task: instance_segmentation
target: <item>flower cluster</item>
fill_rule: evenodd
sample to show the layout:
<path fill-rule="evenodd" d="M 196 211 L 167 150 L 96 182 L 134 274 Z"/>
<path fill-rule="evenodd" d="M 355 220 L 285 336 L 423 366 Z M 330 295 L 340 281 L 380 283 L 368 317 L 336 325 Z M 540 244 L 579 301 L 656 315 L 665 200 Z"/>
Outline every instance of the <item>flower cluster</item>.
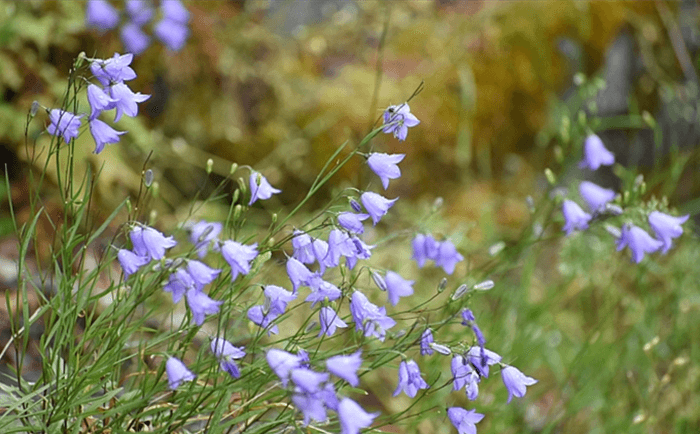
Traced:
<path fill-rule="evenodd" d="M 151 39 L 143 28 L 151 22 L 156 15 L 156 11 L 151 0 L 125 0 L 125 20 L 121 26 L 120 33 L 121 39 L 127 51 L 137 55 L 146 50 L 151 43 Z M 180 0 L 160 0 L 160 13 L 161 19 L 153 25 L 152 30 L 153 35 L 172 51 L 178 51 L 183 48 L 189 34 L 188 24 L 190 17 L 188 10 L 184 7 Z M 106 0 L 88 0 L 86 7 L 86 25 L 101 32 L 116 28 L 121 21 L 120 12 Z"/>
<path fill-rule="evenodd" d="M 90 59 L 90 69 L 95 78 L 99 81 L 100 85 L 89 83 L 87 87 L 87 98 L 90 109 L 90 113 L 88 117 L 89 130 L 96 144 L 94 153 L 100 153 L 107 144 L 117 143 L 125 132 L 116 130 L 98 118 L 101 113 L 112 109 L 116 109 L 114 121 L 118 121 L 123 114 L 132 117 L 138 114 L 138 104 L 148 99 L 151 95 L 144 95 L 139 92 L 135 93 L 124 82 L 136 78 L 136 74 L 130 66 L 133 58 L 132 54 L 120 55 L 116 52 L 113 57 L 105 60 L 99 59 Z M 79 135 L 79 130 L 84 113 L 77 115 L 61 109 L 53 109 L 49 111 L 50 124 L 46 130 L 52 135 L 62 137 L 67 144 Z"/>
<path fill-rule="evenodd" d="M 627 222 L 623 224 L 616 241 L 618 252 L 626 247 L 630 249 L 633 261 L 637 263 L 642 262 L 644 255 L 660 251 L 664 255 L 672 246 L 672 239 L 682 236 L 683 230 L 682 225 L 688 219 L 689 215 L 676 217 L 657 211 L 651 211 L 647 217 L 648 225 L 653 230 L 655 237 L 650 236 L 648 232 L 632 223 Z M 604 214 L 620 215 L 624 210 L 610 204 L 616 198 L 616 193 L 612 190 L 604 188 L 588 181 L 582 181 L 579 185 L 579 194 L 586 204 L 589 212 L 584 211 L 577 203 L 565 198 L 562 208 L 565 223 L 562 229 L 569 235 L 575 231 L 582 231 L 588 228 L 591 221 Z M 597 135 L 593 134 L 586 139 L 584 145 L 584 157 L 578 166 L 582 168 L 597 170 L 601 165 L 614 165 L 615 158 L 613 153 L 606 149 L 603 142 Z"/>

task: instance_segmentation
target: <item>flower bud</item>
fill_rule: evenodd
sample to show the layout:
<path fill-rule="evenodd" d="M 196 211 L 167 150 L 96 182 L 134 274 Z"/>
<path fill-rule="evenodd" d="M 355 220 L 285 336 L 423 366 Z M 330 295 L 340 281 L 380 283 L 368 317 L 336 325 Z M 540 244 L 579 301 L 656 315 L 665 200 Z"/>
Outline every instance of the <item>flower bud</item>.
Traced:
<path fill-rule="evenodd" d="M 386 291 L 387 289 L 386 284 L 384 279 L 378 272 L 374 271 L 370 274 L 374 282 L 381 291 Z"/>
<path fill-rule="evenodd" d="M 237 163 L 232 163 L 230 169 L 230 175 L 233 175 L 236 171 L 238 167 Z"/>
<path fill-rule="evenodd" d="M 37 113 L 40 106 L 39 102 L 35 100 L 35 101 L 32 102 L 30 110 L 30 116 L 33 118 L 36 114 Z"/>
<path fill-rule="evenodd" d="M 456 300 L 460 298 L 465 295 L 468 291 L 468 286 L 465 284 L 461 284 L 455 291 L 451 297 L 452 300 Z"/>
<path fill-rule="evenodd" d="M 206 169 L 205 169 L 207 174 L 211 174 L 213 168 L 213 164 L 214 164 L 213 160 L 211 158 L 207 160 L 206 165 Z"/>
<path fill-rule="evenodd" d="M 437 290 L 439 293 L 443 292 L 446 287 L 448 282 L 447 279 L 448 278 L 443 277 L 443 278 L 440 282 L 437 288 Z"/>
<path fill-rule="evenodd" d="M 452 354 L 452 351 L 446 346 L 433 342 L 428 345 L 432 348 L 432 349 L 439 353 L 444 355 L 448 355 L 448 356 Z"/>
<path fill-rule="evenodd" d="M 474 291 L 475 290 L 482 291 L 487 291 L 491 289 L 495 286 L 494 282 L 491 280 L 485 280 L 473 286 Z"/>
<path fill-rule="evenodd" d="M 150 187 L 152 185 L 154 178 L 153 170 L 149 169 L 144 172 L 144 184 L 146 187 Z"/>

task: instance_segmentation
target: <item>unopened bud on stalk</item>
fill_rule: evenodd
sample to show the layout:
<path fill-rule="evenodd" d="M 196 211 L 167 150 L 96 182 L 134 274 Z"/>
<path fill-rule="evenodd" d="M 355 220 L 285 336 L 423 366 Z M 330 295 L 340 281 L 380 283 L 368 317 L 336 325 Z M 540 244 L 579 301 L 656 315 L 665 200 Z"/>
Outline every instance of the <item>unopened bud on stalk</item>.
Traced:
<path fill-rule="evenodd" d="M 154 178 L 153 170 L 149 169 L 144 172 L 144 183 L 146 187 L 150 187 L 152 185 Z"/>
<path fill-rule="evenodd" d="M 153 182 L 151 188 L 150 187 L 153 196 L 156 197 L 158 196 L 159 190 L 159 182 Z"/>
<path fill-rule="evenodd" d="M 446 346 L 432 342 L 429 345 L 432 349 L 439 353 L 444 355 L 448 355 L 448 356 L 452 354 L 452 351 Z"/>
<path fill-rule="evenodd" d="M 125 203 L 127 210 L 128 213 L 131 214 L 133 210 L 133 207 L 130 198 L 127 198 L 125 202 Z"/>
<path fill-rule="evenodd" d="M 491 289 L 495 286 L 494 282 L 491 280 L 486 280 L 481 282 L 474 285 L 472 289 L 480 291 L 487 291 Z"/>
<path fill-rule="evenodd" d="M 232 197 L 232 203 L 235 203 L 238 199 L 240 195 L 240 190 L 236 189 L 233 194 Z"/>
<path fill-rule="evenodd" d="M 437 197 L 434 201 L 432 206 L 432 210 L 433 212 L 437 212 L 443 205 L 444 203 L 444 199 L 441 197 Z"/>
<path fill-rule="evenodd" d="M 452 300 L 456 300 L 460 298 L 465 295 L 468 291 L 468 286 L 465 284 L 461 284 L 455 291 L 451 297 Z"/>
<path fill-rule="evenodd" d="M 271 221 L 273 225 L 274 224 L 276 223 L 278 219 L 278 215 L 277 213 L 273 213 L 271 217 Z"/>
<path fill-rule="evenodd" d="M 211 174 L 213 168 L 213 164 L 214 164 L 213 160 L 211 158 L 207 160 L 206 165 L 206 169 L 205 169 L 207 174 Z"/>
<path fill-rule="evenodd" d="M 234 207 L 233 218 L 233 220 L 234 222 L 238 220 L 240 218 L 242 210 L 242 206 L 239 204 Z"/>
<path fill-rule="evenodd" d="M 32 102 L 30 110 L 30 116 L 33 118 L 37 113 L 40 106 L 39 102 L 35 100 L 35 101 Z"/>
<path fill-rule="evenodd" d="M 237 181 L 239 185 L 239 189 L 240 189 L 242 194 L 245 194 L 247 190 L 247 188 L 245 180 L 241 177 L 240 176 L 237 180 Z"/>
<path fill-rule="evenodd" d="M 148 225 L 151 226 L 153 226 L 157 220 L 157 216 L 158 214 L 156 210 L 151 210 L 149 214 L 149 221 Z"/>
<path fill-rule="evenodd" d="M 230 169 L 230 175 L 233 175 L 236 171 L 238 167 L 238 164 L 236 163 L 232 163 Z"/>
<path fill-rule="evenodd" d="M 378 272 L 374 271 L 370 274 L 374 282 L 380 290 L 385 291 L 387 290 L 386 284 L 384 279 Z"/>
<path fill-rule="evenodd" d="M 443 277 L 443 278 L 440 282 L 437 288 L 437 291 L 440 293 L 444 291 L 447 285 L 447 278 Z"/>

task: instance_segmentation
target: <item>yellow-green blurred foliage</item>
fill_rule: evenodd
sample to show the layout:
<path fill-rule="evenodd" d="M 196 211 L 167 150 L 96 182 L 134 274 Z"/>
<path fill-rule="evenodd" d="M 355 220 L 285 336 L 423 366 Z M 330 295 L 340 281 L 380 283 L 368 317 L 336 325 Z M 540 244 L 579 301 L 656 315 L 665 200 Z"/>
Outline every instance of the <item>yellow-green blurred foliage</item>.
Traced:
<path fill-rule="evenodd" d="M 333 150 L 346 140 L 356 144 L 388 104 L 402 103 L 424 79 L 426 89 L 410 103 L 422 126 L 411 131 L 405 144 L 385 135 L 374 141 L 375 150 L 407 153 L 401 186 L 390 194 L 406 196 L 459 194 L 472 174 L 506 183 L 484 185 L 486 197 L 494 190 L 522 194 L 528 188 L 532 171 L 544 163 L 520 158 L 533 148 L 535 133 L 544 125 L 549 103 L 570 85 L 572 71 L 557 50 L 557 40 L 564 35 L 582 44 L 587 74 L 594 73 L 600 66 L 604 50 L 622 26 L 631 25 L 643 46 L 664 53 L 668 50 L 653 2 L 597 2 L 556 0 L 529 2 L 457 2 L 444 5 L 433 2 L 356 2 L 330 16 L 320 25 L 298 28 L 290 35 L 273 31 L 284 24 L 285 9 L 272 13 L 263 2 L 189 2 L 192 32 L 185 50 L 173 54 L 156 43 L 133 62 L 139 77 L 131 83 L 132 89 L 155 95 L 142 106 L 139 118 L 122 120 L 118 126 L 131 132 L 119 143 L 94 157 L 91 139 L 86 133 L 78 140 L 84 157 L 97 168 L 106 163 L 99 190 L 108 210 L 124 193 L 133 192 L 148 151 L 155 150 L 151 163 L 172 211 L 185 206 L 204 181 L 202 170 L 208 157 L 215 159 L 214 172 L 226 176 L 230 163 L 249 164 L 264 172 L 273 185 L 284 185 L 286 203 L 297 201 Z M 24 118 L 34 98 L 50 108 L 58 103 L 71 59 L 83 50 L 88 56 L 105 57 L 122 50 L 117 31 L 101 34 L 84 28 L 84 2 L 6 2 L 0 5 L 1 74 L 0 143 L 24 159 Z M 364 187 L 369 177 L 356 174 L 364 170 L 357 159 L 341 173 L 352 186 Z M 33 134 L 43 128 L 41 114 Z M 37 143 L 45 144 L 45 134 Z"/>

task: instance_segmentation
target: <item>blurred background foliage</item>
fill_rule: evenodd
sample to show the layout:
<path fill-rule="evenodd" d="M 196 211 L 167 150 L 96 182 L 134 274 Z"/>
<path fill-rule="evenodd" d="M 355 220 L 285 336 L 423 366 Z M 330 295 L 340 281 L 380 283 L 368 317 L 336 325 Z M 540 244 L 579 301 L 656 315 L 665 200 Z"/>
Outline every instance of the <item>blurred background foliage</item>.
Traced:
<path fill-rule="evenodd" d="M 523 229 L 531 222 L 525 196 L 538 200 L 545 190 L 542 171 L 548 166 L 569 178 L 586 132 L 580 116 L 602 115 L 598 125 L 620 161 L 644 171 L 651 191 L 669 196 L 673 205 L 697 215 L 699 182 L 697 175 L 698 28 L 696 2 L 601 1 L 319 1 L 185 1 L 191 16 L 191 35 L 185 48 L 176 54 L 154 44 L 132 63 L 139 77 L 130 84 L 134 90 L 152 95 L 134 119 L 123 118 L 117 126 L 130 132 L 97 156 L 87 133 L 78 138 L 79 162 L 102 172 L 95 193 L 97 215 L 107 215 L 126 195 L 137 196 L 143 167 L 155 171 L 159 197 L 151 203 L 164 227 L 173 227 L 190 216 L 193 199 L 207 196 L 228 173 L 231 163 L 252 166 L 285 192 L 265 203 L 268 210 L 288 209 L 302 198 L 328 157 L 346 140 L 356 145 L 388 105 L 404 102 L 423 80 L 426 88 L 409 104 L 422 125 L 411 130 L 405 143 L 384 135 L 373 140 L 375 151 L 406 153 L 400 182 L 393 182 L 386 196 L 403 198 L 397 207 L 402 228 L 411 228 L 418 216 L 427 214 L 435 197 L 444 197 L 443 216 L 422 220 L 423 229 L 450 236 L 469 259 L 456 273 L 458 277 L 491 262 L 486 248 L 503 240 L 510 243 L 529 233 Z M 519 357 L 511 362 L 540 381 L 524 401 L 506 407 L 501 385 L 487 386 L 476 405 L 487 417 L 478 432 L 699 432 L 700 358 L 698 343 L 690 344 L 700 327 L 698 243 L 682 243 L 672 257 L 640 267 L 627 267 L 626 258 L 611 263 L 612 239 L 604 232 L 540 242 L 521 250 L 508 269 L 491 269 L 499 289 L 475 299 L 473 308 L 493 350 Z M 29 219 L 27 171 L 40 171 L 42 159 L 32 159 L 47 141 L 45 116 L 40 112 L 25 138 L 26 116 L 34 99 L 49 108 L 59 105 L 70 63 L 81 52 L 101 59 L 123 50 L 116 32 L 100 33 L 84 28 L 84 1 L 0 1 L 0 159 L 6 163 L 12 201 L 20 222 Z M 379 186 L 359 160 L 351 162 L 308 209 L 312 211 L 346 187 Z M 405 237 L 380 259 L 382 265 L 404 272 L 411 260 Z M 200 218 L 225 219 L 228 195 L 223 200 L 201 203 Z M 423 274 L 416 286 L 430 293 L 442 276 L 437 272 Z M 425 421 L 420 432 L 451 432 L 447 422 Z M 366 380 L 379 396 L 395 374 Z M 4 202 L 0 230 L 10 232 L 8 202 Z M 600 98 L 602 79 L 620 98 Z M 50 213 L 55 195 L 47 188 L 43 196 Z M 205 173 L 206 160 L 212 158 L 214 177 Z M 665 149 L 661 136 L 674 138 Z"/>

